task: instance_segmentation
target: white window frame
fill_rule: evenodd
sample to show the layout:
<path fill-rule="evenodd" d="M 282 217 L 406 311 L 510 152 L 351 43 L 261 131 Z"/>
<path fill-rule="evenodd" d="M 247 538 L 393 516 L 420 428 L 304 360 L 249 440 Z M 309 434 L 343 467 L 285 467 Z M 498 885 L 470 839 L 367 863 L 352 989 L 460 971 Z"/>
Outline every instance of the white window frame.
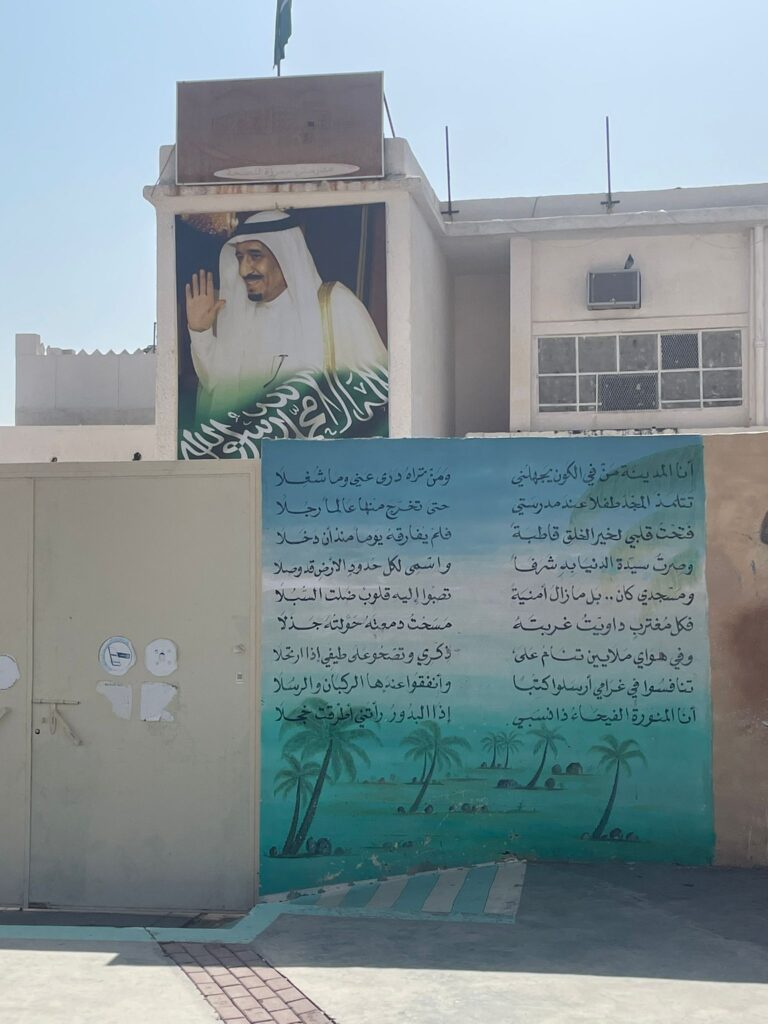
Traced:
<path fill-rule="evenodd" d="M 750 421 L 752 376 L 751 369 L 751 332 L 748 318 L 743 314 L 734 316 L 700 317 L 679 317 L 645 321 L 629 317 L 618 320 L 595 320 L 565 323 L 534 323 L 531 338 L 531 423 L 533 429 L 548 431 L 566 430 L 679 428 L 687 429 L 747 426 Z M 538 342 L 540 338 L 616 336 L 629 334 L 696 333 L 709 331 L 736 330 L 741 331 L 742 381 L 742 405 L 705 408 L 662 408 L 643 410 L 562 412 L 554 411 L 539 411 L 538 390 Z M 661 373 L 660 363 L 657 371 L 646 371 Z M 666 370 L 667 373 L 683 371 Z"/>

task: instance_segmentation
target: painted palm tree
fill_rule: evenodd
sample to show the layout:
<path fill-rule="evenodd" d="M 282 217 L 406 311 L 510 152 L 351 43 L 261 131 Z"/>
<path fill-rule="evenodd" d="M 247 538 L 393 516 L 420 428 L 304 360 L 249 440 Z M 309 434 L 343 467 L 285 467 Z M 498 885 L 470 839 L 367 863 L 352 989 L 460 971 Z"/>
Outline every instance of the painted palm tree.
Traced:
<path fill-rule="evenodd" d="M 421 772 L 418 780 L 421 784 L 426 777 L 430 756 L 428 745 L 425 745 L 422 755 L 422 759 Z"/>
<path fill-rule="evenodd" d="M 433 747 L 433 735 L 428 727 L 424 726 L 416 730 L 401 741 L 401 745 L 406 745 L 410 748 L 405 753 L 405 758 L 416 761 L 422 760 L 422 768 L 418 783 L 423 784 L 426 777 Z"/>
<path fill-rule="evenodd" d="M 436 768 L 459 767 L 462 762 L 459 749 L 472 749 L 466 738 L 455 736 L 443 736 L 439 724 L 429 721 L 402 740 L 400 744 L 410 747 L 405 756 L 412 759 L 417 759 L 426 755 L 429 760 L 429 768 L 421 783 L 419 791 L 408 811 L 410 815 L 417 811 L 432 780 Z"/>
<path fill-rule="evenodd" d="M 550 749 L 556 756 L 558 743 L 566 743 L 565 739 L 561 734 L 545 725 L 530 730 L 531 735 L 538 737 L 538 741 L 533 748 L 535 754 L 542 749 L 541 760 L 534 774 L 524 788 L 533 789 L 538 781 L 544 769 Z"/>
<path fill-rule="evenodd" d="M 607 803 L 599 822 L 592 834 L 592 839 L 597 840 L 601 838 L 611 816 L 617 792 L 620 771 L 623 769 L 627 775 L 631 776 L 631 768 L 630 761 L 634 759 L 640 760 L 647 765 L 647 760 L 635 740 L 627 740 L 620 742 L 612 735 L 605 735 L 602 743 L 592 747 L 590 751 L 601 754 L 600 766 L 605 767 L 607 772 L 614 771 L 613 783 Z"/>
<path fill-rule="evenodd" d="M 514 732 L 501 733 L 503 748 L 505 752 L 505 758 L 503 768 L 508 769 L 510 753 L 515 753 L 520 750 L 523 744 L 518 733 Z"/>
<path fill-rule="evenodd" d="M 504 734 L 494 733 L 489 733 L 482 739 L 482 749 L 489 752 L 492 752 L 492 760 L 489 766 L 491 768 L 497 768 L 497 757 L 499 746 L 500 738 Z"/>
<path fill-rule="evenodd" d="M 283 748 L 284 756 L 300 753 L 302 757 L 322 757 L 303 818 L 286 853 L 294 856 L 301 850 L 317 811 L 324 785 L 329 778 L 335 783 L 344 774 L 351 782 L 357 778 L 356 758 L 366 765 L 370 765 L 370 760 L 361 742 L 380 742 L 379 737 L 368 728 L 355 722 L 358 709 L 353 708 L 350 718 L 338 719 L 332 706 L 319 698 L 310 698 L 283 723 L 279 736 L 290 734 Z"/>
<path fill-rule="evenodd" d="M 316 777 L 319 771 L 319 765 L 315 762 L 303 763 L 297 758 L 290 754 L 283 754 L 288 766 L 276 773 L 274 793 L 279 796 L 288 796 L 295 789 L 295 796 L 293 813 L 288 832 L 282 851 L 282 855 L 288 854 L 295 838 L 302 802 L 310 797 L 313 786 L 311 780 Z"/>

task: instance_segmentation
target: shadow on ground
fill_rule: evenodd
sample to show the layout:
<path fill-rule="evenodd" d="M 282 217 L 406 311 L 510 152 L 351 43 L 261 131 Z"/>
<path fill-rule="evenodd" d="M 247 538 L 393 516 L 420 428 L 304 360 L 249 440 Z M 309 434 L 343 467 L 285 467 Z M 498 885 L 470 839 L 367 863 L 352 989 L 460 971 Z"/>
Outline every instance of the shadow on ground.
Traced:
<path fill-rule="evenodd" d="M 768 869 L 685 868 L 666 865 L 591 865 L 529 864 L 516 925 L 446 922 L 283 916 L 251 944 L 277 966 L 393 968 L 413 970 L 524 972 L 755 983 L 768 983 Z M 198 928 L 201 919 L 161 915 L 116 914 L 55 914 L 55 923 L 124 926 L 173 925 L 193 921 Z M 102 941 L 13 940 L 0 940 L 0 949 L 107 950 L 116 944 Z M 2 923 L 53 923 L 49 913 L 1 912 Z M 215 942 L 226 942 L 225 933 L 216 932 Z"/>
<path fill-rule="evenodd" d="M 642 1024 L 731 1024 L 764 1024 L 768 1017 L 768 870 L 695 869 L 644 865 L 528 865 L 516 925 L 283 915 L 251 945 L 339 1024 L 587 1024 L 615 1019 Z M 159 1024 L 208 1024 L 211 1012 L 171 960 L 153 942 L 46 942 L 38 939 L 0 942 L 0 967 L 7 990 L 22 992 L 5 1016 L 22 1024 L 70 1024 L 69 998 L 86 999 L 88 1011 L 76 1020 L 102 1020 L 101 1008 L 121 999 L 123 1016 L 110 1016 L 119 1024 L 151 1019 Z M 50 1014 L 51 991 L 67 1011 L 62 1017 Z M 215 942 L 226 942 L 219 931 Z"/>
<path fill-rule="evenodd" d="M 481 925 L 446 922 L 369 920 L 364 922 L 329 918 L 281 918 L 253 943 L 274 964 L 320 967 L 368 967 L 461 971 L 525 972 L 756 983 L 768 983 L 768 870 L 695 869 L 653 865 L 529 865 L 516 925 Z"/>

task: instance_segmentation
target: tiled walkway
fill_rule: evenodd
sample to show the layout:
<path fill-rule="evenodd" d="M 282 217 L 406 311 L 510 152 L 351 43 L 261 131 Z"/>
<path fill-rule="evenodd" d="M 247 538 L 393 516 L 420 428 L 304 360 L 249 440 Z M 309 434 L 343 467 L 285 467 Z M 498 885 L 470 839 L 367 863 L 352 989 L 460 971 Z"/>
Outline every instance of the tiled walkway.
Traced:
<path fill-rule="evenodd" d="M 177 964 L 220 1018 L 228 1024 L 335 1024 L 332 1020 L 278 971 L 273 968 L 262 958 L 247 947 L 171 943 L 162 945 L 163 952 Z"/>

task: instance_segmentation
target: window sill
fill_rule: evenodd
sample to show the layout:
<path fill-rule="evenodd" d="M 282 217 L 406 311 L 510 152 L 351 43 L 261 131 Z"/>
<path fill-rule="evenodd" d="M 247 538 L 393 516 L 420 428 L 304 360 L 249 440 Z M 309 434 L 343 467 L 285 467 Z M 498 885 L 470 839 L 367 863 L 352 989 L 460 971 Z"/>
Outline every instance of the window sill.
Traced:
<path fill-rule="evenodd" d="M 596 413 L 588 412 L 575 413 L 543 412 L 533 411 L 531 426 L 533 430 L 551 431 L 586 430 L 667 429 L 682 428 L 688 430 L 701 428 L 742 427 L 749 425 L 749 416 L 747 407 L 743 405 L 738 407 L 675 410 L 665 409 L 641 411 L 607 412 Z"/>

